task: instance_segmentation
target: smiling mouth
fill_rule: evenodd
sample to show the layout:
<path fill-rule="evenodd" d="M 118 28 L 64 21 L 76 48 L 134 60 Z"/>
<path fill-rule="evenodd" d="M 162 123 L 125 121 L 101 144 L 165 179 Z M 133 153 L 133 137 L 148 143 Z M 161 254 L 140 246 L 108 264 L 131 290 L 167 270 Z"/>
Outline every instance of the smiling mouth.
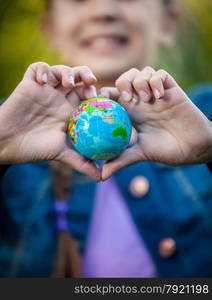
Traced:
<path fill-rule="evenodd" d="M 88 38 L 84 39 L 81 44 L 84 49 L 86 49 L 95 54 L 111 54 L 119 51 L 124 49 L 128 46 L 130 41 L 128 37 L 119 35 L 98 35 Z"/>

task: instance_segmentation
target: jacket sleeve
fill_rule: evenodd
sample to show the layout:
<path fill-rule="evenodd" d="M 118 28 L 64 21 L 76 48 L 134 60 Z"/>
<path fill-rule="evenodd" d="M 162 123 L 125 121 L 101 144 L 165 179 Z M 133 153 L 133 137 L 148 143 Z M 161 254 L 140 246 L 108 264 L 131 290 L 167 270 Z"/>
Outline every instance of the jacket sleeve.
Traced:
<path fill-rule="evenodd" d="M 188 95 L 190 98 L 199 109 L 205 114 L 208 119 L 212 121 L 212 84 L 204 84 L 206 85 L 202 85 L 195 88 L 188 93 Z M 208 167 L 212 174 L 212 161 L 211 163 L 207 164 Z"/>
<path fill-rule="evenodd" d="M 10 166 L 11 165 L 0 165 L 0 232 L 1 240 L 5 235 L 7 224 L 6 225 L 7 216 L 5 212 L 4 202 L 3 187 L 3 179 L 6 172 Z"/>
<path fill-rule="evenodd" d="M 212 121 L 212 84 L 207 84 L 199 86 L 198 86 L 188 92 L 188 95 L 189 97 L 198 108 L 205 114 L 208 119 Z"/>
<path fill-rule="evenodd" d="M 10 166 L 11 165 L 0 165 L 0 189 L 1 191 L 2 181 L 4 176 L 7 170 Z"/>

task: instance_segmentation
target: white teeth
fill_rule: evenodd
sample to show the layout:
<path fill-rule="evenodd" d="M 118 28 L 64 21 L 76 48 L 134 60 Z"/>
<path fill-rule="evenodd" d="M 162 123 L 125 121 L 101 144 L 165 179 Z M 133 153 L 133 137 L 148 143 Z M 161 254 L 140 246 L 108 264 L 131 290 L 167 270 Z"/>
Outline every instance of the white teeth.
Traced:
<path fill-rule="evenodd" d="M 111 37 L 109 38 L 101 38 L 93 39 L 95 40 L 91 41 L 91 45 L 96 47 L 100 47 L 103 48 L 109 45 L 115 45 L 120 44 L 120 42 L 118 38 Z"/>

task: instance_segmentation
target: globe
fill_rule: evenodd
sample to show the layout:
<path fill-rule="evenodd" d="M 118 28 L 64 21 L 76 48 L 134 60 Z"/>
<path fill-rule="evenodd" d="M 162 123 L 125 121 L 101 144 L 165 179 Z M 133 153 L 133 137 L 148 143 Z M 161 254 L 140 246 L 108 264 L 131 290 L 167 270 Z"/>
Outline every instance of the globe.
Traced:
<path fill-rule="evenodd" d="M 81 103 L 72 114 L 68 129 L 68 137 L 71 144 L 75 150 L 85 157 L 92 160 L 108 160 L 119 156 L 127 147 L 129 143 L 132 131 L 131 123 L 128 115 L 125 109 L 118 103 L 112 100 L 104 98 L 92 98 Z"/>

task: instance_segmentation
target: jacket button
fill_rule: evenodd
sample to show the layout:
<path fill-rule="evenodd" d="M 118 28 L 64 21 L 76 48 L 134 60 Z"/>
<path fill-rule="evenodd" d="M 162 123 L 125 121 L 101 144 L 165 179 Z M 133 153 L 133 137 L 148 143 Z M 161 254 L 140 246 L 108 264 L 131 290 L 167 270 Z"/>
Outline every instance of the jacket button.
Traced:
<path fill-rule="evenodd" d="M 130 191 L 133 196 L 137 197 L 141 197 L 147 194 L 149 190 L 150 186 L 149 187 L 149 182 L 145 177 L 141 176 L 136 176 L 138 177 L 133 178 L 130 184 Z"/>
<path fill-rule="evenodd" d="M 162 240 L 161 240 L 159 244 L 159 253 L 162 257 L 169 258 L 175 254 L 176 250 L 176 243 L 174 239 L 170 238 L 166 238 Z"/>

